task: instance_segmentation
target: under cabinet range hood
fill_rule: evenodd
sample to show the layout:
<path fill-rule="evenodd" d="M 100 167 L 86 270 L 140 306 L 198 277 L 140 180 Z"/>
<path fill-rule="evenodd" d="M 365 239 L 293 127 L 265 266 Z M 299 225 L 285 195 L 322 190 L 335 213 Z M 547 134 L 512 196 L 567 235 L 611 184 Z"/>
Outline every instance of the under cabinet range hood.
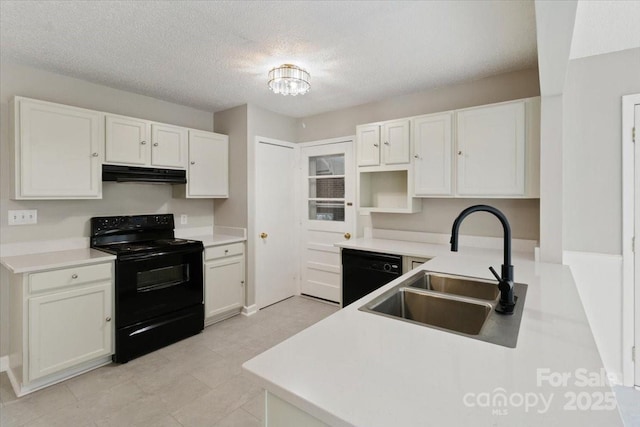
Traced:
<path fill-rule="evenodd" d="M 152 183 L 161 184 L 186 184 L 187 180 L 185 170 L 138 167 L 103 164 L 102 169 L 102 181 L 127 182 Z"/>

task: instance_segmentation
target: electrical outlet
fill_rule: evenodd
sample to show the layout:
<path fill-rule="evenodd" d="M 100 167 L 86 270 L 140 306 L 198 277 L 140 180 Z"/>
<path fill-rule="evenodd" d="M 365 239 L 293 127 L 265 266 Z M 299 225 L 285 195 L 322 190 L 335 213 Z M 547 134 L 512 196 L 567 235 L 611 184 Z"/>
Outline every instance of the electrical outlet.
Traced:
<path fill-rule="evenodd" d="M 37 210 L 8 210 L 8 225 L 16 225 L 37 224 Z"/>
<path fill-rule="evenodd" d="M 9 210 L 8 213 L 8 225 L 18 225 L 19 223 L 20 211 L 16 210 Z"/>
<path fill-rule="evenodd" d="M 37 224 L 37 210 L 33 209 L 35 210 L 29 210 L 25 211 L 26 216 L 26 220 L 25 224 Z"/>
<path fill-rule="evenodd" d="M 180 217 L 180 223 L 181 225 L 185 225 L 188 224 L 188 216 L 185 214 L 181 214 Z"/>

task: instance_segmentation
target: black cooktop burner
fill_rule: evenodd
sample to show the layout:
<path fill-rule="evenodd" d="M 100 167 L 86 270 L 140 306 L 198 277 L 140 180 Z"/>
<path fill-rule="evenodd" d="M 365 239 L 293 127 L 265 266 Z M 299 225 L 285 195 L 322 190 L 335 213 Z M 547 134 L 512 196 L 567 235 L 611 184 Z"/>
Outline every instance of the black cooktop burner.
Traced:
<path fill-rule="evenodd" d="M 159 240 L 155 240 L 135 242 L 122 242 L 95 246 L 96 248 L 116 254 L 122 254 L 148 251 L 150 252 L 159 251 L 163 251 L 163 249 L 174 248 L 177 246 L 200 245 L 201 242 L 192 240 L 180 239 L 161 239 Z"/>

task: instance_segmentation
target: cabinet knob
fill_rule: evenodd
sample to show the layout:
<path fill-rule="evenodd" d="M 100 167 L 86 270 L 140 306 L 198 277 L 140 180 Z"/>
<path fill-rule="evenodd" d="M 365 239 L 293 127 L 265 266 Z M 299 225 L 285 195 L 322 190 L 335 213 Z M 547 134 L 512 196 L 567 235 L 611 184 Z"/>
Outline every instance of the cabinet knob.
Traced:
<path fill-rule="evenodd" d="M 100 155 L 96 152 L 94 152 L 93 154 L 92 152 L 92 157 L 97 157 Z"/>
<path fill-rule="evenodd" d="M 105 321 L 106 319 L 106 322 L 110 322 L 111 321 L 111 317 L 106 317 Z"/>
<path fill-rule="evenodd" d="M 265 239 L 268 237 L 268 234 L 264 232 L 263 231 L 260 235 L 260 238 Z"/>
<path fill-rule="evenodd" d="M 385 141 L 384 144 L 388 146 L 390 145 L 388 141 Z"/>
<path fill-rule="evenodd" d="M 458 151 L 458 155 L 462 155 L 462 151 Z"/>
<path fill-rule="evenodd" d="M 77 279 L 78 277 L 78 275 L 77 274 L 73 274 L 71 277 L 73 278 L 71 279 Z"/>
<path fill-rule="evenodd" d="M 378 147 L 380 145 L 376 143 L 373 144 L 374 147 Z"/>
<path fill-rule="evenodd" d="M 418 154 L 414 154 L 413 158 L 414 157 L 416 159 L 420 159 L 420 156 Z"/>
<path fill-rule="evenodd" d="M 244 286 L 245 281 L 243 280 L 240 282 L 242 286 L 243 284 Z"/>
<path fill-rule="evenodd" d="M 142 145 L 146 145 L 146 141 L 141 141 L 140 144 Z"/>
<path fill-rule="evenodd" d="M 157 141 L 156 143 L 153 143 L 153 146 L 158 146 L 158 145 Z"/>
<path fill-rule="evenodd" d="M 193 165 L 197 162 L 194 161 L 191 161 L 190 164 Z"/>
<path fill-rule="evenodd" d="M 347 233 L 344 234 L 344 238 L 348 240 L 351 238 L 351 234 L 347 232 Z"/>
<path fill-rule="evenodd" d="M 224 250 L 225 255 L 229 253 L 229 250 L 227 249 Z"/>

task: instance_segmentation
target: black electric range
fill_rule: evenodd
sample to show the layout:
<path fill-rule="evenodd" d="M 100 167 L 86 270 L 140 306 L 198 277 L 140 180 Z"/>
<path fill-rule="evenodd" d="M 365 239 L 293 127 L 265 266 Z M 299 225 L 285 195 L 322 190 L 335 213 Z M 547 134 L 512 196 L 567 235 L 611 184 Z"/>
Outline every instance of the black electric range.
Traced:
<path fill-rule="evenodd" d="M 202 241 L 175 239 L 173 214 L 97 217 L 91 218 L 91 247 L 116 255 L 115 270 L 115 318 L 116 324 L 114 361 L 122 363 L 200 332 L 204 326 Z"/>

